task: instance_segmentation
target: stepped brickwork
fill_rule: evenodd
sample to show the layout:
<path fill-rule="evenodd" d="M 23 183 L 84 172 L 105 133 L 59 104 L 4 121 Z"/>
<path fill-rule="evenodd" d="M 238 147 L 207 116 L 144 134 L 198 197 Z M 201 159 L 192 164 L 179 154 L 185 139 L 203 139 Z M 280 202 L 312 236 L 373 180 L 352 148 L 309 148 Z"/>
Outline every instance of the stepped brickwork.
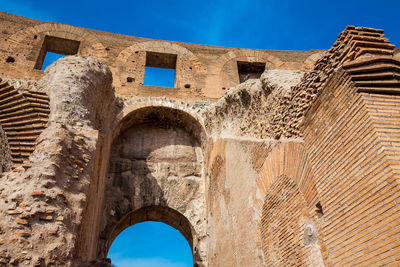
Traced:
<path fill-rule="evenodd" d="M 270 134 L 274 135 L 278 137 L 282 135 L 286 137 L 298 136 L 300 133 L 299 129 L 306 112 L 316 97 L 324 88 L 331 78 L 346 62 L 355 61 L 361 57 L 389 56 L 393 56 L 395 46 L 389 43 L 388 39 L 384 37 L 382 30 L 360 27 L 348 26 L 338 37 L 338 39 L 322 58 L 317 61 L 313 70 L 305 75 L 302 80 L 292 91 L 292 95 L 287 97 L 281 102 L 271 120 L 271 127 Z"/>
<path fill-rule="evenodd" d="M 23 92 L 18 91 L 6 81 L 0 81 L 0 125 L 5 131 L 11 151 L 12 160 L 14 167 L 24 163 L 29 165 L 29 157 L 34 150 L 37 138 L 46 126 L 48 119 L 48 114 L 50 113 L 49 104 L 49 99 L 46 93 L 31 90 Z"/>
<path fill-rule="evenodd" d="M 375 81 L 373 76 L 368 75 L 375 71 L 366 68 L 364 72 L 371 81 L 365 80 L 359 81 L 355 86 L 363 85 L 364 90 L 368 90 L 367 86 L 378 87 L 381 91 L 385 90 L 394 93 L 393 88 L 397 86 L 397 77 L 387 73 L 396 68 L 396 61 L 392 57 L 394 53 L 394 45 L 390 44 L 388 39 L 384 37 L 382 30 L 360 27 L 348 26 L 338 37 L 332 48 L 326 52 L 315 64 L 313 70 L 304 74 L 300 71 L 288 70 L 272 70 L 265 72 L 259 81 L 252 81 L 238 86 L 235 91 L 229 92 L 219 100 L 215 107 L 211 106 L 206 116 L 211 129 L 224 133 L 223 129 L 230 119 L 235 118 L 236 124 L 239 129 L 235 130 L 236 134 L 244 136 L 262 138 L 293 138 L 301 136 L 300 128 L 307 110 L 316 98 L 341 68 L 360 67 L 366 67 L 373 62 L 381 62 L 382 64 L 375 67 L 377 72 L 386 66 L 386 76 L 381 77 L 387 81 Z M 269 83 L 278 86 L 280 90 L 271 90 Z M 357 69 L 350 73 L 363 73 L 361 69 Z"/>
<path fill-rule="evenodd" d="M 357 92 L 385 94 L 395 95 L 400 94 L 400 65 L 398 61 L 390 57 L 379 57 L 381 58 L 365 59 L 354 62 L 350 62 L 344 65 L 343 67 L 350 76 L 354 86 L 357 88 Z"/>
<path fill-rule="evenodd" d="M 194 266 L 400 266 L 400 51 L 377 29 L 348 26 L 329 50 L 279 51 L 227 48 L 147 39 L 102 32 L 56 23 L 39 21 L 0 12 L 0 266 L 112 266 L 107 254 L 115 238 L 128 227 L 144 221 L 159 221 L 176 228 L 184 236 L 192 250 Z M 144 84 L 144 75 L 148 66 L 175 69 L 175 87 L 163 87 Z M 48 51 L 67 55 L 42 70 L 42 65 Z"/>

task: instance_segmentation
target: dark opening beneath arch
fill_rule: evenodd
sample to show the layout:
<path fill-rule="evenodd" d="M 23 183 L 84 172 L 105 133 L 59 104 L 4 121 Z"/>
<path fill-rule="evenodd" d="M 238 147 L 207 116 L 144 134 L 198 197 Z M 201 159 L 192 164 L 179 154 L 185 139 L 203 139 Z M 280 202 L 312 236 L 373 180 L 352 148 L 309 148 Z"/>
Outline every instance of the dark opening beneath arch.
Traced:
<path fill-rule="evenodd" d="M 206 134 L 205 130 L 201 124 L 190 114 L 184 111 L 177 109 L 168 107 L 160 106 L 150 106 L 137 109 L 132 112 L 122 120 L 119 126 L 116 130 L 114 134 L 114 139 L 118 137 L 121 133 L 130 128 L 136 125 L 151 122 L 155 122 L 163 124 L 169 124 L 169 125 L 183 129 L 196 139 L 199 143 L 202 148 L 205 144 L 206 140 Z"/>

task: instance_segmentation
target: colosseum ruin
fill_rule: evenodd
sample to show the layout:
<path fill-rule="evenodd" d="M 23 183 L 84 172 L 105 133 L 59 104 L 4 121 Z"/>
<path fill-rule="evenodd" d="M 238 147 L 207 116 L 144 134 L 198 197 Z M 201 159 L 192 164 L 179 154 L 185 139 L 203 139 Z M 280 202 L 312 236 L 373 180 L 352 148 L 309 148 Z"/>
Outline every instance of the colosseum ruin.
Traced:
<path fill-rule="evenodd" d="M 129 226 L 146 221 L 164 222 L 180 231 L 190 245 L 195 267 L 213 266 L 400 266 L 400 52 L 384 35 L 383 30 L 347 25 L 329 50 L 285 51 L 228 48 L 148 39 L 91 30 L 63 24 L 39 21 L 0 11 L 0 266 L 111 266 L 107 253 L 115 237 Z M 144 84 L 145 67 L 173 69 L 175 73 L 174 88 Z M 43 63 L 48 52 L 66 55 L 43 70 Z"/>

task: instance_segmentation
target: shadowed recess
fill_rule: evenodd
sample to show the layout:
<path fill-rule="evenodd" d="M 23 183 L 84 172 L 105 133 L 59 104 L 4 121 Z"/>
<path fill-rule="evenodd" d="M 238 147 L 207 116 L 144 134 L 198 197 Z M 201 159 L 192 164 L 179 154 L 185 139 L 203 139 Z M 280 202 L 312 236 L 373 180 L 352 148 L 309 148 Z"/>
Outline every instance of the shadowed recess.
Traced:
<path fill-rule="evenodd" d="M 148 122 L 153 122 L 155 121 L 164 122 L 176 127 L 183 129 L 196 139 L 201 146 L 205 145 L 206 137 L 206 133 L 204 128 L 202 124 L 195 118 L 190 114 L 184 111 L 172 108 L 159 106 L 151 106 L 137 109 L 128 114 L 125 118 L 123 118 L 118 128 L 113 135 L 115 139 L 120 134 L 132 126 Z"/>

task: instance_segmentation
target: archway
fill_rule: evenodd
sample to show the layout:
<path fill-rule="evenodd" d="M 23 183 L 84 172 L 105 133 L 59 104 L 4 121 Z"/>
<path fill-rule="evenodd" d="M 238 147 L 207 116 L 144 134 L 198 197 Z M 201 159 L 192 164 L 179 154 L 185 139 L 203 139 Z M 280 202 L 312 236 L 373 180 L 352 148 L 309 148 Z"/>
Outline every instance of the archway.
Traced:
<path fill-rule="evenodd" d="M 296 183 L 291 179 L 285 175 L 280 175 L 275 181 L 268 190 L 264 198 L 263 208 L 261 222 L 261 233 L 265 264 L 268 266 L 278 265 L 287 266 L 302 266 L 307 265 L 318 266 L 322 261 L 322 259 L 316 262 L 315 257 L 312 253 L 313 245 L 317 242 L 318 238 L 317 231 L 309 217 L 306 203 Z"/>
<path fill-rule="evenodd" d="M 205 258 L 205 242 L 201 242 L 205 237 L 204 184 L 203 173 L 203 153 L 202 145 L 205 138 L 205 133 L 201 124 L 187 112 L 169 107 L 148 106 L 135 109 L 127 114 L 120 122 L 116 130 L 110 153 L 109 168 L 105 183 L 104 205 L 98 247 L 97 258 L 104 258 L 114 238 L 122 231 L 130 226 L 143 221 L 158 221 L 163 222 L 179 230 L 189 243 L 192 249 L 195 266 L 201 265 Z"/>
<path fill-rule="evenodd" d="M 142 265 L 146 263 L 153 264 L 156 259 L 161 266 L 167 258 L 176 263 L 181 262 L 192 265 L 196 258 L 196 248 L 197 244 L 192 244 L 196 239 L 196 235 L 192 226 L 185 216 L 172 209 L 160 206 L 150 206 L 129 213 L 115 226 L 108 242 L 108 257 L 115 264 L 122 259 L 125 261 L 129 260 L 130 264 L 142 262 Z M 146 246 L 148 248 L 152 247 L 157 251 L 146 251 Z M 174 244 L 180 251 L 173 251 Z M 172 243 L 159 243 L 165 241 L 172 241 Z M 119 241 L 121 247 L 114 247 L 117 246 Z M 124 238 L 125 234 L 125 243 L 120 237 Z M 121 248 L 123 244 L 125 249 Z"/>
<path fill-rule="evenodd" d="M 259 229 L 260 247 L 264 254 L 264 264 L 268 265 L 319 266 L 325 265 L 321 250 L 324 245 L 321 236 L 318 236 L 321 214 L 318 207 L 322 204 L 314 178 L 312 163 L 304 146 L 300 143 L 287 142 L 280 144 L 273 148 L 264 162 L 257 182 L 258 186 L 258 193 L 260 197 L 255 206 L 259 219 Z"/>

